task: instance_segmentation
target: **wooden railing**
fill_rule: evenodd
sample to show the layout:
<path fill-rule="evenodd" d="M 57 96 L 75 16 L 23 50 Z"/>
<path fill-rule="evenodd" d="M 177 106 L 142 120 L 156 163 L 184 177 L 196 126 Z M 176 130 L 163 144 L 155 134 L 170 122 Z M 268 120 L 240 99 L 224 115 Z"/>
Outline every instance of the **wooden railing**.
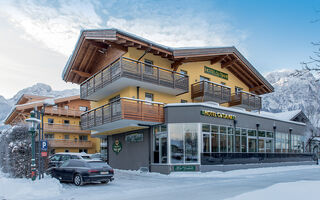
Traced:
<path fill-rule="evenodd" d="M 164 123 L 164 116 L 163 105 L 162 103 L 152 102 L 141 100 L 129 98 L 121 98 L 119 99 L 99 107 L 86 112 L 81 115 L 81 126 L 83 130 L 87 130 L 91 128 L 99 126 L 113 122 L 118 120 L 125 119 L 144 121 Z"/>
<path fill-rule="evenodd" d="M 45 110 L 45 114 L 65 116 L 81 117 L 80 116 L 82 112 L 83 114 L 83 111 L 77 110 L 66 109 L 62 108 L 50 107 L 46 107 Z"/>
<path fill-rule="evenodd" d="M 47 132 L 55 132 L 72 133 L 85 133 L 89 134 L 90 132 L 91 131 L 83 130 L 81 129 L 80 125 L 61 124 L 48 123 L 44 123 L 44 131 Z"/>
<path fill-rule="evenodd" d="M 80 95 L 82 99 L 86 99 L 90 95 L 94 93 L 102 88 L 122 77 L 124 77 L 149 83 L 151 84 L 155 84 L 166 87 L 173 88 L 181 89 L 183 93 L 188 92 L 189 79 L 187 75 L 183 74 L 153 65 L 149 64 L 139 61 L 124 57 L 121 57 L 112 63 L 107 66 L 103 69 L 89 78 L 80 85 Z"/>
<path fill-rule="evenodd" d="M 92 143 L 91 141 L 87 141 L 77 140 L 78 141 L 73 140 L 55 139 L 50 139 L 52 140 L 48 140 L 49 143 L 49 147 L 54 148 L 60 147 L 71 148 L 90 148 L 92 147 Z"/>
<path fill-rule="evenodd" d="M 202 82 L 198 82 L 191 85 L 191 95 L 192 99 L 199 98 L 203 101 L 213 101 L 219 103 L 225 103 L 230 101 L 231 92 L 231 88 L 223 85 L 208 81 L 200 81 Z"/>
<path fill-rule="evenodd" d="M 240 92 L 233 94 L 232 93 L 231 100 L 229 103 L 230 106 L 237 106 L 250 110 L 260 110 L 262 106 L 261 97 L 259 96 L 248 92 L 240 91 Z"/>

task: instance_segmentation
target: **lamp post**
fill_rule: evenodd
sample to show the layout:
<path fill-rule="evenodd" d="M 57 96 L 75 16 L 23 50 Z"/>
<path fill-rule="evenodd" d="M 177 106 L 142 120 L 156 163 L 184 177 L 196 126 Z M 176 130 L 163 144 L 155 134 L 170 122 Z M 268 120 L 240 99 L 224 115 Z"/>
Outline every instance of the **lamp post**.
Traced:
<path fill-rule="evenodd" d="M 35 142 L 36 130 L 37 126 L 40 122 L 40 120 L 36 118 L 35 117 L 35 113 L 36 112 L 32 111 L 30 113 L 30 118 L 29 118 L 25 120 L 29 125 L 29 133 L 31 136 L 32 141 L 31 146 L 32 151 L 31 168 L 31 177 L 33 181 L 36 179 L 36 171 L 35 154 Z"/>

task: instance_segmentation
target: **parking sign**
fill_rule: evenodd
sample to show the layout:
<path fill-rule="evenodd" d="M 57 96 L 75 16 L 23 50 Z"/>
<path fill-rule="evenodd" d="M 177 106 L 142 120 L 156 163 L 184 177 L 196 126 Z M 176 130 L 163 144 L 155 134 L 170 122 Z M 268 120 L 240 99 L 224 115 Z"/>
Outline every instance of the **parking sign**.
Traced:
<path fill-rule="evenodd" d="M 47 140 L 41 140 L 41 151 L 47 151 L 48 147 L 48 143 Z"/>

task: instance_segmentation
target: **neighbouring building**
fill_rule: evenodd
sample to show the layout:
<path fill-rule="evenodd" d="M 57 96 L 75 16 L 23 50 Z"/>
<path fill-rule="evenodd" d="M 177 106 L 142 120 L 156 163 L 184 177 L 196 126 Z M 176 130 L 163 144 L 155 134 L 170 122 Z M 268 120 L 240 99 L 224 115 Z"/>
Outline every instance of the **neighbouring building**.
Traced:
<path fill-rule="evenodd" d="M 100 151 L 100 140 L 97 138 L 91 138 L 90 131 L 81 129 L 80 124 L 80 114 L 90 109 L 90 102 L 85 100 L 81 100 L 79 95 L 60 98 L 56 98 L 24 94 L 19 99 L 5 120 L 5 123 L 13 126 L 25 123 L 25 120 L 30 116 L 30 112 L 36 108 L 39 112 L 48 101 L 49 98 L 52 105 L 45 106 L 43 118 L 43 135 L 44 139 L 48 140 L 49 148 L 49 153 L 52 154 L 60 152 L 77 152 L 96 153 Z M 43 116 L 39 116 L 41 120 Z"/>
<path fill-rule="evenodd" d="M 270 84 L 235 47 L 181 48 L 173 48 L 164 46 L 118 29 L 106 29 L 102 30 L 86 30 L 82 31 L 74 50 L 67 63 L 62 75 L 63 80 L 80 85 L 80 99 L 90 100 L 92 109 L 81 114 L 81 126 L 83 130 L 91 130 L 91 136 L 101 138 L 102 146 L 108 149 L 109 164 L 115 168 L 128 169 L 137 169 L 145 167 L 152 171 L 167 173 L 174 171 L 181 171 L 223 169 L 245 166 L 240 164 L 250 163 L 254 166 L 271 165 L 304 161 L 311 161 L 311 155 L 304 153 L 306 122 L 305 116 L 301 111 L 294 116 L 289 113 L 276 114 L 261 112 L 262 100 L 261 95 L 272 92 L 274 89 Z"/>

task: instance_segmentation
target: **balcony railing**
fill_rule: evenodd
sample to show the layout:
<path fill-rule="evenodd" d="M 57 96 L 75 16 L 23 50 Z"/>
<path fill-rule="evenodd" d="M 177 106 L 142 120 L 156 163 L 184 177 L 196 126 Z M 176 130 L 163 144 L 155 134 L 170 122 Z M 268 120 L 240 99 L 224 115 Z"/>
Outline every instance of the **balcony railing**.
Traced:
<path fill-rule="evenodd" d="M 50 107 L 46 107 L 45 110 L 45 114 L 56 115 L 65 116 L 80 117 L 81 113 L 83 113 L 83 111 L 77 110 L 66 109 L 62 108 Z"/>
<path fill-rule="evenodd" d="M 248 110 L 260 110 L 262 106 L 261 97 L 257 95 L 250 93 L 242 91 L 241 91 L 237 93 L 236 93 L 231 96 L 231 100 L 229 103 L 230 106 L 238 106 L 244 108 Z"/>
<path fill-rule="evenodd" d="M 189 80 L 188 75 L 183 74 L 153 65 L 142 62 L 125 57 L 121 57 L 112 63 L 107 66 L 103 69 L 92 76 L 82 83 L 80 87 L 80 95 L 82 99 L 99 100 L 97 97 L 92 99 L 89 95 L 93 95 L 103 88 L 104 88 L 119 79 L 123 77 L 132 80 L 143 82 L 152 89 L 157 90 L 157 87 L 155 86 L 162 86 L 158 90 L 165 91 L 166 89 L 168 93 L 173 92 L 175 95 L 188 92 L 188 84 Z M 126 82 L 130 85 L 133 83 Z M 174 89 L 173 91 L 167 89 Z M 116 86 L 120 87 L 119 84 Z"/>
<path fill-rule="evenodd" d="M 80 125 L 61 124 L 48 123 L 44 123 L 44 131 L 47 132 L 54 132 L 71 133 L 81 133 L 90 134 L 90 131 L 84 130 L 81 129 Z"/>
<path fill-rule="evenodd" d="M 49 144 L 49 147 L 54 148 L 60 147 L 69 148 L 90 148 L 92 147 L 92 143 L 91 141 L 87 141 L 77 140 L 78 141 L 73 140 L 55 139 L 48 140 Z"/>
<path fill-rule="evenodd" d="M 149 122 L 155 122 L 164 123 L 164 116 L 163 105 L 162 103 L 152 102 L 141 100 L 129 98 L 121 98 L 107 104 L 91 110 L 86 112 L 81 115 L 81 125 L 82 129 L 87 130 L 99 126 L 120 120 L 124 119 L 129 120 L 133 120 Z M 122 126 L 117 128 L 123 128 Z"/>
<path fill-rule="evenodd" d="M 230 101 L 231 92 L 231 88 L 223 85 L 208 81 L 203 81 L 192 84 L 191 89 L 191 96 L 193 99 L 197 99 L 203 101 L 213 101 L 219 103 L 225 103 Z"/>

